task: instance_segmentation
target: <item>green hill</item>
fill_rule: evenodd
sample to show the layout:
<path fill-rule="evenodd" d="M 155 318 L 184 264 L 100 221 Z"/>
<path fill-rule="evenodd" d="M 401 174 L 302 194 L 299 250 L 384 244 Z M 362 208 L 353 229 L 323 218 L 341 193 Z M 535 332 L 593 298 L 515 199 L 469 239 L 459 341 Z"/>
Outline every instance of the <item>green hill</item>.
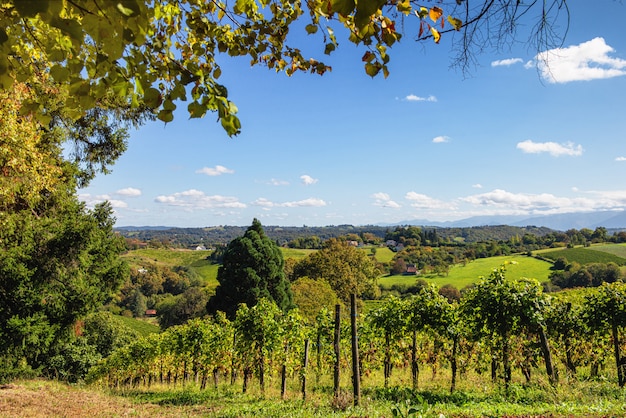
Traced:
<path fill-rule="evenodd" d="M 184 266 L 189 267 L 202 278 L 203 282 L 210 288 L 217 286 L 217 272 L 219 265 L 214 263 L 207 259 L 211 251 L 204 251 L 173 249 L 140 249 L 129 251 L 121 256 L 131 265 L 135 267 L 147 264 L 154 264 L 169 267 Z"/>
<path fill-rule="evenodd" d="M 583 265 L 593 263 L 607 263 L 612 262 L 622 266 L 626 266 L 626 245 L 622 244 L 602 244 L 589 247 L 566 248 L 538 251 L 536 253 L 545 258 L 553 260 L 563 257 L 569 262 L 575 262 Z"/>
<path fill-rule="evenodd" d="M 490 275 L 493 270 L 506 263 L 506 276 L 511 279 L 528 278 L 533 278 L 541 282 L 547 281 L 550 273 L 551 263 L 534 258 L 522 255 L 511 255 L 477 259 L 466 264 L 459 264 L 451 267 L 448 274 L 444 276 L 440 275 L 430 274 L 418 276 L 408 276 L 400 275 L 388 276 L 379 278 L 379 283 L 383 288 L 388 288 L 395 284 L 405 284 L 410 285 L 414 283 L 419 279 L 423 279 L 440 287 L 444 285 L 449 284 L 461 289 L 469 285 L 478 281 L 481 276 L 486 277 Z"/>

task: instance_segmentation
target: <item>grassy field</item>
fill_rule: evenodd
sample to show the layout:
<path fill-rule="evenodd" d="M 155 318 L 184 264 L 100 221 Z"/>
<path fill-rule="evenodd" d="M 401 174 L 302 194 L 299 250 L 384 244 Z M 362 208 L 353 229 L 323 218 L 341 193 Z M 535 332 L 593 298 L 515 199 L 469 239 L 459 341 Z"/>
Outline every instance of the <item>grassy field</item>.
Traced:
<path fill-rule="evenodd" d="M 317 250 L 307 249 L 301 249 L 285 248 L 281 247 L 281 250 L 283 254 L 283 259 L 292 258 L 298 260 L 305 258 L 307 256 L 312 253 L 316 251 Z"/>
<path fill-rule="evenodd" d="M 537 253 L 543 257 L 555 260 L 561 257 L 566 258 L 568 262 L 576 262 L 582 265 L 592 263 L 607 263 L 612 262 L 622 266 L 626 265 L 626 246 L 615 244 L 605 244 L 588 247 L 579 247 L 537 251 Z"/>
<path fill-rule="evenodd" d="M 448 275 L 443 276 L 432 274 L 417 276 L 405 276 L 401 275 L 387 276 L 379 278 L 378 282 L 382 287 L 387 288 L 395 284 L 405 284 L 410 285 L 414 283 L 419 279 L 423 279 L 440 287 L 449 283 L 459 289 L 478 281 L 481 276 L 488 277 L 493 270 L 506 263 L 506 277 L 513 279 L 518 279 L 523 277 L 536 279 L 541 282 L 548 280 L 550 272 L 551 263 L 522 255 L 512 255 L 510 256 L 503 256 L 480 259 L 473 260 L 465 265 L 459 264 L 450 268 Z"/>
<path fill-rule="evenodd" d="M 120 316 L 115 316 L 125 325 L 139 333 L 140 336 L 146 336 L 152 333 L 156 333 L 160 332 L 160 328 L 156 319 L 157 318 L 152 318 L 140 319 L 128 317 Z"/>
<path fill-rule="evenodd" d="M 331 377 L 326 375 L 319 384 L 309 383 L 306 402 L 302 400 L 299 379 L 290 379 L 285 399 L 280 399 L 280 379 L 274 375 L 266 382 L 267 388 L 264 395 L 258 391 L 258 382 L 252 381 L 247 394 L 241 393 L 241 379 L 233 386 L 222 382 L 217 389 L 212 387 L 202 390 L 193 383 L 171 387 L 155 384 L 148 388 L 110 390 L 94 386 L 71 386 L 56 382 L 40 380 L 19 381 L 0 387 L 0 417 L 88 417 L 92 418 L 107 417 L 219 417 L 223 418 L 248 417 L 261 418 L 290 417 L 344 417 L 357 418 L 382 417 L 463 418 L 494 417 L 523 418 L 622 417 L 626 415 L 626 393 L 618 387 L 614 381 L 563 380 L 556 386 L 548 385 L 537 370 L 533 383 L 525 384 L 521 376 L 517 376 L 508 391 L 497 385 L 492 384 L 487 374 L 481 375 L 469 373 L 461 378 L 454 393 L 449 393 L 449 371 L 441 370 L 434 378 L 428 368 L 422 370 L 418 392 L 410 390 L 409 370 L 395 370 L 388 389 L 383 388 L 380 372 L 363 378 L 361 402 L 359 406 L 353 406 L 348 373 L 342 374 L 342 393 L 333 401 Z M 407 415 L 408 405 L 416 407 L 419 413 Z"/>
<path fill-rule="evenodd" d="M 153 264 L 170 267 L 185 266 L 192 268 L 210 289 L 214 289 L 217 285 L 217 271 L 219 266 L 206 259 L 210 255 L 210 251 L 203 251 L 171 249 L 140 249 L 130 251 L 122 255 L 122 258 L 126 260 L 131 266 L 135 266 L 147 264 Z"/>

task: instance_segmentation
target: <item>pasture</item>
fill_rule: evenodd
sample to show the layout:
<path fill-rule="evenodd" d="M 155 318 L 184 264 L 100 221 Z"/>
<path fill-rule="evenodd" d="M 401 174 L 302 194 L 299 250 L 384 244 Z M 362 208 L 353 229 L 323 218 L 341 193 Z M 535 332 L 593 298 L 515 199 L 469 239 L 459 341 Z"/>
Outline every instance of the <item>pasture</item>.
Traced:
<path fill-rule="evenodd" d="M 219 265 L 213 263 L 207 259 L 211 252 L 210 250 L 203 251 L 172 249 L 140 249 L 129 251 L 121 256 L 125 260 L 133 267 L 149 264 L 167 267 L 185 266 L 191 268 L 202 280 L 208 288 L 213 289 L 217 286 L 217 272 Z"/>
<path fill-rule="evenodd" d="M 465 264 L 458 264 L 451 267 L 447 275 L 428 274 L 416 276 L 397 275 L 380 277 L 378 280 L 379 285 L 384 288 L 390 288 L 393 284 L 408 285 L 414 284 L 419 279 L 423 279 L 429 283 L 433 283 L 439 287 L 448 284 L 460 289 L 478 281 L 482 277 L 488 277 L 494 269 L 506 264 L 506 277 L 510 279 L 531 278 L 535 279 L 541 282 L 547 281 L 549 278 L 551 263 L 523 255 L 517 254 L 516 255 L 492 257 L 474 260 Z"/>
<path fill-rule="evenodd" d="M 537 254 L 543 257 L 554 260 L 563 257 L 569 262 L 575 262 L 583 265 L 593 263 L 606 263 L 613 262 L 620 266 L 626 266 L 626 245 L 622 244 L 599 244 L 588 247 L 562 248 L 536 251 Z"/>

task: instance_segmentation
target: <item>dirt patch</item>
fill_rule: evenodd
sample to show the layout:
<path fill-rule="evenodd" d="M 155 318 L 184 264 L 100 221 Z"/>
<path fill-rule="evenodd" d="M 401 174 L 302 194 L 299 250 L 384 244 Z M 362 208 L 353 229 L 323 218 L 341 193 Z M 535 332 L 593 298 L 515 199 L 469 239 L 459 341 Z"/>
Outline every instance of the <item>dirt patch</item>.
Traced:
<path fill-rule="evenodd" d="M 0 417 L 13 418 L 87 417 L 91 418 L 118 417 L 182 417 L 205 416 L 210 415 L 210 409 L 202 406 L 188 407 L 167 407 L 151 404 L 135 404 L 123 398 L 108 395 L 90 390 L 78 388 L 52 382 L 28 382 L 21 384 L 12 384 L 0 386 Z"/>

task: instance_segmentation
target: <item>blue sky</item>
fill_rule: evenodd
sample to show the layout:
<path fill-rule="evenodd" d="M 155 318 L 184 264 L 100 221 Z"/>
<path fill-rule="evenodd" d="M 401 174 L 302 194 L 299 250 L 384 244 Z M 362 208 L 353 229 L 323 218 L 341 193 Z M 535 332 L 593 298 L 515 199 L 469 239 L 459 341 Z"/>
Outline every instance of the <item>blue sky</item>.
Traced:
<path fill-rule="evenodd" d="M 415 29 L 407 25 L 403 40 L 391 49 L 390 77 L 367 77 L 360 59 L 364 50 L 339 37 L 339 48 L 329 57 L 324 56 L 321 38 L 298 36 L 292 41 L 333 67 L 325 76 L 297 74 L 291 78 L 260 67 L 250 67 L 247 59 L 219 58 L 223 73 L 221 80 L 238 108 L 244 131 L 238 137 L 228 138 L 212 113 L 201 119 L 189 120 L 182 102 L 173 123 L 153 122 L 131 133 L 128 150 L 112 168 L 112 174 L 98 177 L 78 193 L 88 205 L 107 199 L 114 207 L 118 226 L 161 225 L 185 227 L 224 225 L 249 225 L 256 216 L 263 224 L 285 226 L 390 223 L 414 219 L 453 220 L 479 215 L 506 214 L 533 215 L 626 208 L 626 40 L 622 27 L 626 6 L 613 0 L 594 3 L 593 16 L 582 1 L 571 5 L 570 30 L 560 51 L 541 51 L 549 57 L 549 69 L 537 64 L 537 52 L 522 42 L 499 52 L 488 49 L 476 56 L 476 64 L 467 75 L 451 68 L 450 40 L 445 37 L 439 45 L 413 41 Z"/>

